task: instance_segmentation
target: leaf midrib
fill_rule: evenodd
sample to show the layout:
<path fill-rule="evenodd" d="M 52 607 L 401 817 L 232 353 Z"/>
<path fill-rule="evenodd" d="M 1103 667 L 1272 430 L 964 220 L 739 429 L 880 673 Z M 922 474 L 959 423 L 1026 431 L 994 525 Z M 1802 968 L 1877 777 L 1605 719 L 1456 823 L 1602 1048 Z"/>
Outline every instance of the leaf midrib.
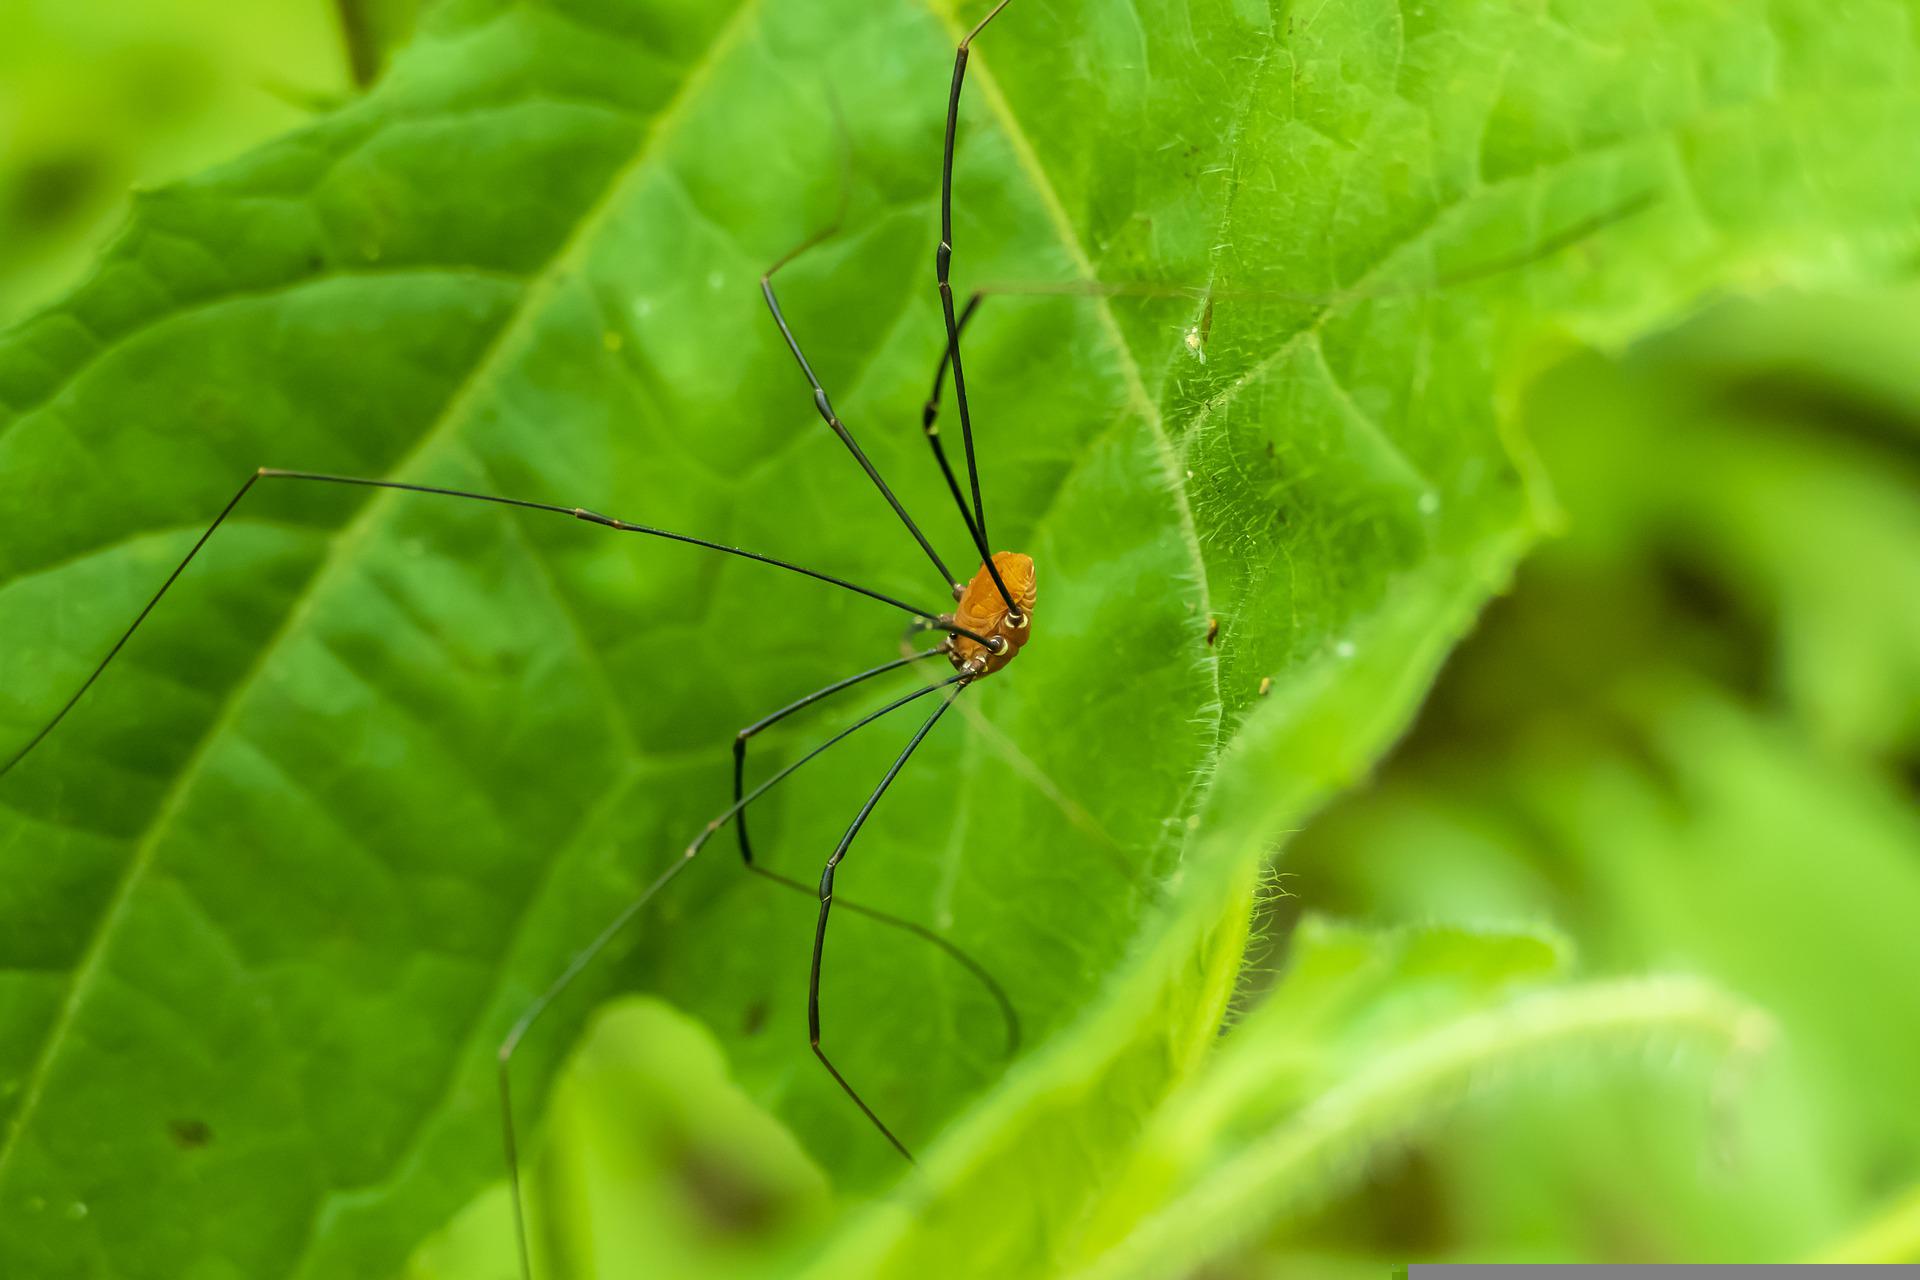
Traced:
<path fill-rule="evenodd" d="M 1091 298 L 1096 318 L 1113 349 L 1125 384 L 1129 406 L 1148 426 L 1173 501 L 1183 547 L 1193 565 L 1199 617 L 1213 616 L 1208 570 L 1194 518 L 1179 453 L 1149 392 L 1107 297 Z M 1098 274 L 1031 140 L 992 71 L 976 49 L 969 63 L 973 81 L 1008 137 L 1014 157 L 1039 199 L 1057 238 L 1084 280 L 1098 280 Z M 1204 657 L 1212 692 L 1206 707 L 1201 709 L 1210 721 L 1210 741 L 1205 758 L 1191 772 L 1196 784 L 1182 799 L 1182 810 L 1197 811 L 1196 794 L 1208 784 L 1223 747 L 1224 709 L 1218 657 L 1210 652 Z M 955 45 L 966 33 L 950 10 L 942 8 L 938 16 Z"/>
<path fill-rule="evenodd" d="M 0 1185 L 4 1185 L 20 1142 L 42 1097 L 51 1068 L 103 960 L 107 946 L 151 860 L 161 835 L 172 823 L 216 743 L 226 735 L 238 711 L 287 638 L 308 615 L 322 587 L 361 544 L 398 493 L 383 490 L 332 538 L 332 545 L 281 624 L 223 699 L 218 713 L 183 763 L 91 932 L 58 1015 L 47 1033 L 8 1131 L 0 1137 Z M 758 0 L 742 0 L 706 49 L 692 64 L 675 95 L 662 107 L 640 139 L 632 159 L 614 173 L 600 199 L 583 214 L 576 229 L 529 280 L 519 305 L 475 360 L 472 369 L 413 448 L 387 471 L 390 478 L 408 474 L 451 437 L 500 363 L 544 311 L 544 303 L 616 209 L 624 192 L 655 156 L 659 146 L 749 24 Z"/>

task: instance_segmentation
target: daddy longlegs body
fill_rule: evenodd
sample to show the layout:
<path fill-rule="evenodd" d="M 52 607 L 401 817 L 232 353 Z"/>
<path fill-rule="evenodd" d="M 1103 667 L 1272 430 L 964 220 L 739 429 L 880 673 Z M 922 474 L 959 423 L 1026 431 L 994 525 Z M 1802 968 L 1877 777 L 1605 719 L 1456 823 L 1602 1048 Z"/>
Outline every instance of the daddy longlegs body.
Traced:
<path fill-rule="evenodd" d="M 951 284 L 953 167 L 958 115 L 971 44 L 1012 1 L 1000 0 L 956 45 L 946 113 L 940 189 L 941 235 L 935 258 L 946 338 L 922 418 L 922 430 L 980 560 L 969 581 L 957 579 L 841 419 L 781 308 L 773 280 L 783 266 L 833 233 L 833 226 L 809 238 L 772 264 L 759 280 L 765 304 L 808 387 L 818 414 L 890 507 L 952 594 L 952 608 L 936 610 L 775 556 L 568 505 L 395 480 L 263 466 L 247 477 L 88 675 L 33 736 L 0 763 L 0 779 L 19 767 L 78 705 L 250 492 L 265 482 L 287 482 L 378 489 L 568 517 L 606 530 L 645 535 L 759 563 L 877 601 L 908 615 L 905 642 L 928 632 L 943 636 L 937 643 L 883 662 L 813 691 L 739 730 L 733 742 L 733 801 L 701 830 L 686 848 L 586 944 L 514 1022 L 496 1051 L 503 1150 L 512 1199 L 521 1274 L 534 1275 L 524 1206 L 511 1068 L 515 1054 L 543 1013 L 725 826 L 734 826 L 744 867 L 767 880 L 818 899 L 807 991 L 809 1045 L 820 1064 L 879 1135 L 910 1163 L 911 1151 L 835 1063 L 824 1043 L 820 988 L 837 871 L 882 797 L 957 698 L 975 683 L 1008 667 L 1029 638 L 1038 598 L 1034 562 L 1021 552 L 991 552 L 960 339 L 983 295 L 977 293 L 957 309 Z M 810 762 L 868 725 L 931 695 L 935 702 L 858 810 L 826 860 L 816 887 L 756 863 L 745 819 L 748 807 Z M 747 748 L 753 737 L 801 711 L 884 674 L 942 660 L 953 672 L 896 698 L 817 744 L 749 790 L 745 785 Z M 1009 1057 L 1018 1049 L 1021 1028 L 1012 1003 L 1001 984 L 970 954 L 924 925 L 844 899 L 839 905 L 935 946 L 968 972 L 989 994 L 1002 1014 Z M 963 443 L 965 488 L 938 434 L 940 403 L 949 376 Z"/>

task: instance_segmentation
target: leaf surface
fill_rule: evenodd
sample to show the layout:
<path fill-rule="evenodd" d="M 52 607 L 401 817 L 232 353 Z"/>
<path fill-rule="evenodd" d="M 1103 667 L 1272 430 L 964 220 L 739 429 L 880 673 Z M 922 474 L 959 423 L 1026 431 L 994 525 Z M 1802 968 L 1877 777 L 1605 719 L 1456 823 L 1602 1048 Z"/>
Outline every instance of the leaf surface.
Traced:
<path fill-rule="evenodd" d="M 1258 861 L 1323 796 L 1366 770 L 1533 533 L 1524 450 L 1502 432 L 1504 400 L 1565 331 L 1616 338 L 1663 319 L 1713 281 L 1878 267 L 1908 245 L 1919 182 L 1909 8 L 1865 2 L 1838 36 L 1819 5 L 1648 4 L 1608 22 L 1492 3 L 1459 6 L 1016 3 L 979 46 L 956 170 L 959 280 L 1197 282 L 1216 299 L 995 298 L 967 345 L 993 539 L 1039 561 L 1037 637 L 1015 667 L 970 692 L 882 803 L 843 869 L 840 893 L 934 927 L 974 953 L 1013 990 L 1031 1052 L 1009 1071 L 992 1002 L 933 948 L 841 912 L 827 957 L 826 1044 L 883 1115 L 930 1158 L 903 1200 L 853 1216 L 817 1261 L 824 1274 L 1020 1274 L 1037 1267 L 1157 1101 L 1203 1054 L 1230 994 Z M 0 1271 L 43 1276 L 383 1275 L 495 1174 L 492 1046 L 571 954 L 725 804 L 730 735 L 802 693 L 894 655 L 899 616 L 793 577 L 546 514 L 280 483 L 256 491 L 67 725 L 0 785 Z M 914 425 L 941 339 L 930 283 L 940 116 L 956 19 L 909 6 L 448 2 L 367 99 L 204 179 L 150 196 L 88 285 L 0 345 L 0 728 L 23 742 L 78 682 L 245 476 L 261 464 L 447 484 L 582 507 L 769 551 L 939 607 L 943 585 L 819 420 L 756 295 L 766 264 L 833 218 L 850 152 L 841 233 L 778 277 L 791 320 L 838 408 L 961 575 L 971 563 Z M 780 1116 L 842 1189 L 886 1185 L 898 1167 L 806 1053 L 803 992 L 814 905 L 740 873 L 723 837 L 648 915 L 623 956 L 569 990 L 516 1064 L 526 1101 L 598 995 L 642 985 L 713 1026 L 745 1088 Z M 752 811 L 762 859 L 806 882 L 910 730 L 906 714 L 863 733 Z M 854 695 L 755 742 L 763 772 L 855 714 Z"/>

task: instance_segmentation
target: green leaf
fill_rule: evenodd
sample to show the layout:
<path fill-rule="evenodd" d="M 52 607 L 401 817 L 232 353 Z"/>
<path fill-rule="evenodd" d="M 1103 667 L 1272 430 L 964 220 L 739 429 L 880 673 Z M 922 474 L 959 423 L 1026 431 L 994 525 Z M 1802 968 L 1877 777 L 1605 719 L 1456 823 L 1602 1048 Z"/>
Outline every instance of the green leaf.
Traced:
<path fill-rule="evenodd" d="M 0 323 L 9 325 L 66 293 L 126 216 L 127 188 L 176 180 L 307 121 L 315 100 L 340 96 L 348 81 L 329 0 L 238 8 L 195 0 L 133 0 L 84 15 L 34 0 L 0 2 L 0 84 L 4 84 L 8 133 L 0 152 Z"/>
<path fill-rule="evenodd" d="M 1907 1192 L 1872 1221 L 1811 1260 L 1818 1263 L 1862 1265 L 1908 1263 L 1920 1258 L 1920 1187 Z"/>
<path fill-rule="evenodd" d="M 1920 1039 L 1905 1016 L 1920 900 L 1920 821 L 1906 780 L 1919 713 L 1908 588 L 1917 553 L 1912 442 L 1920 414 L 1912 368 L 1886 358 L 1913 330 L 1910 286 L 1878 293 L 1794 294 L 1724 306 L 1614 362 L 1590 356 L 1562 367 L 1531 390 L 1529 407 L 1571 534 L 1542 553 L 1450 670 L 1421 730 L 1374 789 L 1325 817 L 1295 849 L 1298 880 L 1340 911 L 1396 919 L 1491 911 L 1553 919 L 1599 971 L 1634 973 L 1651 964 L 1682 967 L 1747 994 L 1774 1013 L 1784 1033 L 1776 1065 L 1733 1105 L 1625 1081 L 1513 1105 L 1418 1148 L 1419 1176 L 1394 1188 L 1400 1222 L 1417 1222 L 1419 1256 L 1579 1261 L 1731 1261 L 1750 1257 L 1893 1256 L 1904 1227 L 1897 1199 L 1920 1171 L 1910 1083 L 1920 1071 Z"/>
<path fill-rule="evenodd" d="M 1532 535 L 1525 449 L 1505 433 L 1503 405 L 1567 332 L 1617 338 L 1664 319 L 1713 281 L 1877 269 L 1908 247 L 1919 182 L 1909 9 L 1864 2 L 1842 28 L 1810 1 L 1754 13 L 1675 0 L 1606 21 L 1475 6 L 1340 5 L 1278 18 L 1262 6 L 1016 2 L 978 47 L 955 180 L 958 284 L 1087 278 L 1213 284 L 1216 299 L 996 298 L 969 333 L 968 368 L 995 542 L 1034 553 L 1042 582 L 1033 644 L 932 737 L 853 848 L 839 891 L 950 935 L 1012 989 L 1032 1050 L 1008 1068 L 992 1001 L 936 950 L 842 912 L 823 992 L 826 1046 L 925 1160 L 897 1202 L 847 1211 L 814 1262 L 821 1274 L 1018 1274 L 1038 1266 L 1162 1098 L 1204 1056 L 1232 988 L 1260 860 L 1326 793 L 1364 774 Z M 421 497 L 261 485 L 71 719 L 0 786 L 0 1272 L 36 1275 L 382 1275 L 496 1174 L 492 1046 L 571 954 L 725 804 L 729 736 L 774 706 L 894 654 L 898 616 L 795 578 L 563 519 Z M 23 743 L 72 690 L 243 478 L 261 464 L 450 484 L 594 509 L 769 551 L 939 605 L 942 586 L 819 421 L 757 298 L 757 274 L 835 214 L 845 120 L 852 172 L 842 233 L 779 277 L 789 316 L 841 412 L 959 570 L 970 562 L 913 424 L 942 340 L 930 283 L 940 118 L 957 18 L 905 6 L 463 2 L 446 4 L 367 98 L 208 178 L 150 196 L 88 285 L 0 345 L 0 728 Z M 802 999 L 813 904 L 741 874 L 721 841 L 548 1016 L 515 1066 L 526 1109 L 596 998 L 638 984 L 709 1024 L 745 1088 L 777 1114 L 844 1192 L 889 1185 L 899 1165 L 807 1054 Z M 765 861 L 805 882 L 910 730 L 904 719 L 865 732 L 753 812 Z M 855 698 L 756 743 L 765 770 L 854 713 Z"/>
<path fill-rule="evenodd" d="M 1698 1261 L 1801 1254 L 1835 1233 L 1895 1176 L 1920 1166 L 1920 1137 L 1906 1101 L 1920 1060 L 1920 1036 L 1899 1013 L 1914 952 L 1910 922 L 1920 903 L 1912 852 L 1920 843 L 1920 818 L 1887 787 L 1836 764 L 1774 723 L 1690 682 L 1644 678 L 1632 692 L 1638 714 L 1596 714 L 1585 724 L 1559 713 L 1523 731 L 1526 758 L 1453 746 L 1444 762 L 1413 766 L 1363 813 L 1344 815 L 1313 839 L 1306 871 L 1350 908 L 1420 916 L 1454 909 L 1463 884 L 1511 912 L 1555 912 L 1597 970 L 1630 973 L 1652 963 L 1682 964 L 1757 999 L 1778 1019 L 1787 1051 L 1776 1087 L 1742 1112 L 1736 1136 L 1719 1135 L 1694 1102 L 1633 1095 L 1583 1107 L 1541 1106 L 1463 1141 L 1446 1159 L 1454 1194 L 1467 1203 L 1498 1201 L 1520 1171 L 1556 1219 L 1580 1213 L 1578 1195 L 1553 1193 L 1597 1179 L 1614 1188 L 1611 1213 L 1632 1224 L 1651 1256 Z M 1733 1173 L 1703 1185 L 1697 1176 L 1702 1144 L 1734 1147 Z M 1364 852 L 1366 868 L 1345 884 L 1324 859 L 1355 865 Z M 1491 1215 L 1472 1225 L 1493 1240 L 1510 1228 Z M 1413 867 L 1434 876 L 1424 888 L 1406 882 Z"/>
<path fill-rule="evenodd" d="M 718 1277 L 757 1274 L 823 1218 L 826 1182 L 793 1141 L 735 1085 L 717 1045 L 700 1025 L 655 1001 L 618 1000 L 594 1019 L 556 1081 L 543 1149 L 524 1171 L 537 1275 Z M 503 1273 L 517 1256 L 511 1202 L 504 1182 L 481 1198 L 416 1254 L 407 1280 L 447 1280 Z"/>
<path fill-rule="evenodd" d="M 362 86 L 372 83 L 384 69 L 395 53 L 411 37 L 428 5 L 427 0 L 334 0 L 333 8 L 354 80 Z"/>
<path fill-rule="evenodd" d="M 1380 1056 L 1396 1042 L 1487 1006 L 1498 997 L 1550 980 L 1565 962 L 1559 943 L 1540 934 L 1437 927 L 1386 935 L 1308 918 L 1289 937 L 1285 975 L 1234 1030 L 1200 1077 L 1176 1092 L 1160 1107 L 1117 1177 L 1103 1190 L 1098 1214 L 1076 1250 L 1083 1262 L 1115 1246 L 1232 1146 L 1298 1117 L 1323 1091 Z"/>
<path fill-rule="evenodd" d="M 1286 971 L 1276 990 L 1229 1035 L 1206 1069 L 1159 1105 L 1123 1166 L 1099 1190 L 1094 1221 L 1073 1231 L 1073 1274 L 1159 1276 L 1220 1256 L 1273 1220 L 1285 1221 L 1353 1183 L 1376 1151 L 1433 1128 L 1468 1101 L 1495 1108 L 1512 1084 L 1579 1069 L 1651 1066 L 1663 1071 L 1702 1056 L 1728 1067 L 1764 1048 L 1773 1035 L 1767 1016 L 1705 984 L 1676 978 L 1567 984 L 1564 943 L 1535 931 L 1448 927 L 1376 932 L 1309 918 L 1292 936 Z M 551 1137 L 528 1191 L 545 1273 L 614 1276 L 779 1274 L 793 1221 L 815 1207 L 818 1174 L 794 1162 L 790 1144 L 777 1133 L 746 1143 L 741 1136 L 765 1124 L 724 1081 L 726 1067 L 693 1027 L 639 1001 L 617 1006 L 600 1020 L 557 1086 Z M 492 1275 L 511 1246 L 510 1208 L 503 1189 L 483 1199 L 422 1254 L 413 1280 Z M 760 1271 L 741 1270 L 756 1253 Z"/>
<path fill-rule="evenodd" d="M 1560 948 L 1535 935 L 1441 929 L 1375 937 L 1308 921 L 1297 937 L 1288 973 L 1273 998 L 1232 1034 L 1210 1071 L 1161 1108 L 1108 1204 L 1105 1227 L 1141 1218 L 1130 1234 L 1091 1232 L 1086 1265 L 1071 1273 L 1091 1280 L 1162 1276 L 1250 1243 L 1274 1220 L 1301 1213 L 1356 1180 L 1373 1150 L 1432 1126 L 1455 1105 L 1555 1067 L 1674 1060 L 1677 1054 L 1704 1049 L 1713 1059 L 1761 1052 L 1774 1035 L 1765 1013 L 1695 979 L 1665 978 L 1541 986 L 1559 964 Z M 1319 1012 L 1301 1022 L 1302 1008 Z"/>

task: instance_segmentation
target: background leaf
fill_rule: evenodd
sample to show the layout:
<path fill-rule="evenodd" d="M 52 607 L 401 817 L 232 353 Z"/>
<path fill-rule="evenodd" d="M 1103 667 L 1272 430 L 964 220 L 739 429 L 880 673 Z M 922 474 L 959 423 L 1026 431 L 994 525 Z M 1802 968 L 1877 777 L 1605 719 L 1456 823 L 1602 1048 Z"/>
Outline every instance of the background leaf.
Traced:
<path fill-rule="evenodd" d="M 1201 1059 L 1231 992 L 1259 859 L 1327 793 L 1365 771 L 1532 535 L 1526 458 L 1501 410 L 1568 333 L 1613 340 L 1671 315 L 1710 282 L 1881 269 L 1910 249 L 1916 176 L 1909 9 L 1864 2 L 1838 30 L 1822 6 L 1646 5 L 1610 28 L 1506 6 L 1323 6 L 1319 11 L 1020 2 L 982 44 L 958 167 L 960 278 L 1208 282 L 1217 301 L 995 300 L 968 348 L 996 541 L 1035 553 L 1043 588 L 1034 646 L 926 748 L 848 861 L 843 891 L 948 932 L 1012 985 L 1035 1052 L 1006 1072 L 990 1003 L 936 953 L 851 919 L 837 924 L 826 995 L 829 1046 L 887 1117 L 930 1158 L 902 1201 L 851 1214 L 814 1265 L 824 1274 L 1024 1274 L 1043 1260 L 1167 1090 Z M 495 1169 L 490 1047 L 566 956 L 724 803 L 727 737 L 767 709 L 891 653 L 898 618 L 802 582 L 569 523 L 438 501 L 267 487 L 61 733 L 3 785 L 0 1028 L 0 1264 L 28 1275 L 382 1274 L 470 1197 Z M 370 96 L 210 177 L 150 197 L 90 283 L 0 347 L 0 725 L 23 740 L 79 678 L 242 477 L 262 463 L 448 483 L 582 505 L 774 551 L 938 603 L 940 586 L 819 424 L 754 295 L 757 273 L 833 213 L 840 160 L 828 83 L 851 130 L 852 189 L 843 233 L 781 278 L 791 317 L 844 414 L 916 511 L 942 511 L 913 423 L 940 340 L 928 278 L 942 85 L 961 19 L 908 5 L 515 4 L 449 2 Z M 746 1090 L 778 1114 L 844 1192 L 888 1184 L 898 1166 L 805 1053 L 799 992 L 813 908 L 740 875 L 720 846 L 650 916 L 627 957 L 572 992 L 520 1064 L 527 1098 L 598 995 L 643 985 L 713 1027 Z M 875 729 L 754 815 L 768 861 L 805 878 L 908 728 Z M 811 738 L 800 729 L 766 745 L 763 768 Z M 955 520 L 933 516 L 940 543 L 963 565 Z"/>
<path fill-rule="evenodd" d="M 340 97 L 350 83 L 329 0 L 310 0 L 241 9 L 194 0 L 118 0 L 81 11 L 53 0 L 2 0 L 0 26 L 8 35 L 0 54 L 0 107 L 7 120 L 0 142 L 0 322 L 13 322 L 68 290 L 127 215 L 126 188 L 179 179 L 305 122 L 322 101 Z"/>
<path fill-rule="evenodd" d="M 1540 555 L 1449 673 L 1422 725 L 1370 796 L 1334 810 L 1295 848 L 1298 892 L 1325 908 L 1388 918 L 1469 910 L 1552 916 L 1602 972 L 1682 965 L 1760 1000 L 1781 1024 L 1781 1050 L 1736 1107 L 1712 1107 L 1666 1085 L 1614 1083 L 1527 1099 L 1417 1146 L 1378 1194 L 1392 1215 L 1359 1214 L 1350 1202 L 1304 1237 L 1341 1253 L 1391 1220 L 1414 1255 L 1699 1262 L 1839 1256 L 1885 1262 L 1912 1261 L 1909 1197 L 1920 1176 L 1920 1150 L 1908 1097 L 1920 1054 L 1906 1010 L 1916 951 L 1910 919 L 1920 908 L 1920 825 L 1911 784 L 1916 716 L 1907 592 L 1920 490 L 1910 366 L 1875 358 L 1920 318 L 1911 288 L 1730 304 L 1619 362 L 1583 357 L 1541 381 L 1529 405 L 1572 532 Z"/>
<path fill-rule="evenodd" d="M 717 1045 L 701 1025 L 651 999 L 615 1000 L 593 1020 L 556 1081 L 547 1121 L 547 1140 L 525 1170 L 537 1274 L 616 1278 L 665 1275 L 750 1276 L 785 1262 L 778 1249 L 803 1240 L 825 1218 L 827 1180 L 787 1135 L 734 1084 Z M 407 1280 L 438 1280 L 511 1274 L 518 1270 L 511 1202 L 504 1181 L 476 1201 L 414 1256 Z"/>
<path fill-rule="evenodd" d="M 1275 1218 L 1294 1218 L 1360 1178 L 1373 1152 L 1436 1124 L 1448 1109 L 1553 1070 L 1638 1061 L 1670 1068 L 1705 1049 L 1709 1061 L 1751 1055 L 1766 1047 L 1774 1033 L 1767 1015 L 1701 982 L 1672 978 L 1548 985 L 1556 950 L 1537 936 L 1442 928 L 1387 938 L 1349 930 L 1326 930 L 1310 919 L 1295 933 L 1291 969 L 1272 999 L 1235 1031 L 1208 1076 L 1178 1095 L 1157 1116 L 1112 1207 L 1142 1217 L 1134 1231 L 1091 1253 L 1091 1264 L 1073 1273 L 1084 1277 L 1163 1276 L 1229 1254 Z"/>

